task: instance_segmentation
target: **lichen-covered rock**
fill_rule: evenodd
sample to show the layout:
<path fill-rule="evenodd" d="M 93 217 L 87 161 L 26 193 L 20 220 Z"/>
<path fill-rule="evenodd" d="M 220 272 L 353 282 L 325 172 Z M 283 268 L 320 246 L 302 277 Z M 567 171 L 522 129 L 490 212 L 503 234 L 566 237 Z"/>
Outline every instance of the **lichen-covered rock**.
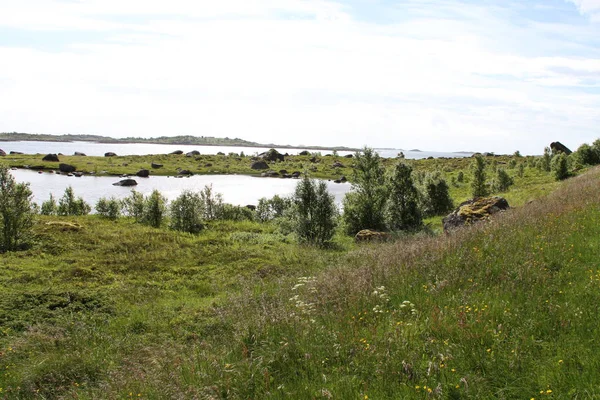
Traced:
<path fill-rule="evenodd" d="M 507 210 L 509 206 L 508 202 L 504 198 L 497 196 L 492 197 L 487 197 L 475 198 L 462 203 L 450 214 L 443 219 L 444 232 L 448 232 L 466 225 L 470 225 L 479 221 L 488 219 L 492 215 L 502 211 Z"/>
<path fill-rule="evenodd" d="M 369 229 L 365 229 L 358 232 L 355 236 L 355 241 L 358 242 L 386 241 L 390 239 L 391 235 L 385 232 L 381 232 Z"/>

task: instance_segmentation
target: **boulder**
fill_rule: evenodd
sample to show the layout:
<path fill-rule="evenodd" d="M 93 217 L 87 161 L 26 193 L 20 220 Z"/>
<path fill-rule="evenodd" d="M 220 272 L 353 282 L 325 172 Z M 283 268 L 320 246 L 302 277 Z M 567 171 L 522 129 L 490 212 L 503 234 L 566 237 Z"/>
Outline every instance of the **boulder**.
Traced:
<path fill-rule="evenodd" d="M 152 162 L 151 164 L 151 168 L 154 169 L 158 169 L 163 167 L 163 164 L 156 163 Z"/>
<path fill-rule="evenodd" d="M 443 219 L 444 232 L 449 232 L 465 225 L 469 225 L 480 221 L 489 219 L 490 216 L 497 213 L 508 209 L 509 205 L 505 198 L 497 196 L 489 197 L 475 198 L 462 203 L 450 214 Z"/>
<path fill-rule="evenodd" d="M 262 173 L 261 176 L 262 177 L 279 177 L 279 173 L 271 170 Z"/>
<path fill-rule="evenodd" d="M 86 156 L 86 154 L 81 152 L 75 151 L 74 154 L 74 156 Z"/>
<path fill-rule="evenodd" d="M 315 156 L 312 157 L 308 160 L 312 163 L 317 163 L 318 161 L 317 157 Z"/>
<path fill-rule="evenodd" d="M 140 169 L 136 174 L 136 176 L 145 178 L 149 177 L 150 171 L 146 169 Z"/>
<path fill-rule="evenodd" d="M 62 173 L 72 173 L 76 171 L 76 167 L 75 166 L 63 163 L 62 163 L 60 164 L 59 165 L 59 171 Z"/>
<path fill-rule="evenodd" d="M 187 170 L 183 169 L 185 170 L 180 170 L 178 173 L 178 175 L 182 176 L 187 175 L 193 175 L 193 173 L 191 171 Z"/>
<path fill-rule="evenodd" d="M 345 176 L 341 176 L 343 177 L 340 177 L 340 181 L 343 183 L 347 182 L 347 178 Z"/>
<path fill-rule="evenodd" d="M 561 143 L 557 141 L 558 142 L 552 142 L 550 145 L 551 150 L 555 153 L 557 153 L 561 152 L 567 154 L 565 155 L 569 155 L 573 152 L 571 150 Z"/>
<path fill-rule="evenodd" d="M 337 168 L 343 168 L 345 167 L 341 162 L 337 161 L 332 164 L 332 167 Z"/>
<path fill-rule="evenodd" d="M 299 178 L 301 176 L 301 172 L 297 171 L 296 171 L 291 174 L 292 178 Z"/>
<path fill-rule="evenodd" d="M 343 157 L 347 158 L 353 158 L 353 154 L 348 154 Z"/>
<path fill-rule="evenodd" d="M 42 161 L 57 162 L 59 162 L 59 159 L 57 154 L 47 154 L 47 155 L 43 157 Z"/>
<path fill-rule="evenodd" d="M 73 172 L 72 175 L 76 177 L 81 177 L 83 176 L 83 172 Z"/>
<path fill-rule="evenodd" d="M 259 155 L 263 160 L 268 161 L 283 161 L 285 160 L 285 156 L 281 154 L 276 150 L 275 149 L 271 149 L 266 152 Z"/>
<path fill-rule="evenodd" d="M 269 168 L 268 164 L 264 161 L 256 161 L 251 164 L 251 169 L 256 170 L 262 170 L 267 169 Z"/>
<path fill-rule="evenodd" d="M 254 205 L 246 205 L 246 209 L 247 208 L 252 211 L 255 211 L 256 210 L 256 206 Z"/>
<path fill-rule="evenodd" d="M 174 151 L 168 154 L 175 155 L 179 155 L 183 154 L 183 151 L 181 150 L 178 150 Z"/>
<path fill-rule="evenodd" d="M 365 229 L 358 232 L 355 236 L 355 241 L 358 242 L 386 241 L 390 239 L 391 235 L 385 232 L 381 232 L 369 229 Z"/>
<path fill-rule="evenodd" d="M 214 166 L 213 165 L 212 163 L 211 163 L 207 163 L 203 166 L 207 168 Z"/>
<path fill-rule="evenodd" d="M 0 156 L 6 156 L 6 154 L 1 148 L 0 151 Z"/>
<path fill-rule="evenodd" d="M 108 152 L 103 155 L 106 157 L 113 157 L 117 156 L 117 154 L 113 152 Z"/>
<path fill-rule="evenodd" d="M 186 152 L 186 157 L 191 157 L 200 155 L 200 152 L 196 150 L 192 150 L 194 151 L 191 151 L 187 153 Z"/>
<path fill-rule="evenodd" d="M 136 186 L 138 182 L 133 179 L 127 178 L 128 179 L 123 179 L 118 182 L 112 184 L 115 186 L 122 186 L 127 187 Z"/>
<path fill-rule="evenodd" d="M 10 154 L 13 155 L 20 155 L 24 154 L 23 152 L 15 151 L 10 151 Z"/>
<path fill-rule="evenodd" d="M 310 152 L 305 150 L 303 151 L 302 151 L 299 153 L 297 154 L 301 156 L 306 156 L 310 155 Z"/>

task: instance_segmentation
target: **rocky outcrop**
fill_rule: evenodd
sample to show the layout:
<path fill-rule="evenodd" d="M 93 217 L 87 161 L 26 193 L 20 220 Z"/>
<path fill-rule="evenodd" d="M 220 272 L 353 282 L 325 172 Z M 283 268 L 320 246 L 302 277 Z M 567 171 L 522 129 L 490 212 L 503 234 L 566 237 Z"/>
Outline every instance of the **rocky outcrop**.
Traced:
<path fill-rule="evenodd" d="M 47 155 L 43 157 L 42 161 L 55 162 L 59 162 L 59 159 L 57 154 L 47 154 Z"/>
<path fill-rule="evenodd" d="M 63 163 L 62 163 L 60 164 L 59 165 L 59 171 L 62 173 L 72 173 L 76 171 L 76 167 L 75 166 Z"/>
<path fill-rule="evenodd" d="M 146 169 L 140 169 L 136 174 L 136 176 L 145 178 L 149 177 L 150 171 Z"/>
<path fill-rule="evenodd" d="M 259 155 L 263 160 L 275 162 L 276 161 L 283 161 L 285 160 L 285 156 L 274 149 L 271 149 L 266 152 Z"/>
<path fill-rule="evenodd" d="M 392 237 L 390 234 L 385 232 L 381 232 L 369 229 L 365 229 L 358 232 L 355 236 L 355 242 L 363 242 L 384 241 L 388 240 Z"/>
<path fill-rule="evenodd" d="M 136 186 L 138 182 L 133 179 L 127 178 L 128 179 L 123 179 L 118 182 L 112 184 L 115 186 L 122 186 L 127 187 Z"/>
<path fill-rule="evenodd" d="M 443 219 L 444 232 L 449 232 L 465 225 L 469 225 L 480 221 L 489 219 L 490 216 L 502 211 L 507 210 L 509 206 L 508 202 L 504 198 L 498 196 L 490 197 L 475 198 L 462 203 L 450 214 Z"/>
<path fill-rule="evenodd" d="M 113 157 L 117 156 L 117 154 L 113 152 L 108 152 L 103 155 L 106 157 Z"/>
<path fill-rule="evenodd" d="M 264 161 L 256 161 L 251 164 L 251 169 L 256 170 L 260 170 L 269 169 L 269 168 L 268 164 Z"/>
<path fill-rule="evenodd" d="M 557 153 L 561 152 L 567 154 L 565 155 L 569 155 L 573 152 L 571 150 L 561 143 L 557 141 L 558 142 L 552 142 L 550 145 L 551 150 L 555 153 Z"/>

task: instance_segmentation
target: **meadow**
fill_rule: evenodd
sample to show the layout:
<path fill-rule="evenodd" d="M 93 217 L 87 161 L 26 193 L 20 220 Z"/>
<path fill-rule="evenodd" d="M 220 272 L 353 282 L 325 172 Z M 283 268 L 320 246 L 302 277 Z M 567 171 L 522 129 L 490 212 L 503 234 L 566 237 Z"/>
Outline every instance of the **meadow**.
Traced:
<path fill-rule="evenodd" d="M 510 168 L 511 157 L 490 158 L 488 168 L 507 165 L 516 182 L 504 195 L 515 208 L 487 222 L 448 235 L 427 233 L 400 236 L 390 243 L 358 244 L 338 231 L 331 246 L 324 248 L 302 245 L 273 224 L 248 221 L 213 221 L 198 235 L 144 226 L 124 217 L 114 221 L 94 215 L 76 217 L 36 216 L 33 246 L 25 251 L 4 253 L 0 259 L 0 399 L 193 398 L 204 399 L 291 398 L 385 399 L 590 398 L 600 397 L 600 362 L 598 310 L 600 303 L 600 205 L 599 168 L 558 183 L 547 172 L 527 166 L 519 175 L 517 162 Z M 469 178 L 458 180 L 471 159 L 407 160 L 416 171 L 442 171 L 456 204 L 469 197 Z M 185 156 L 164 156 L 166 171 L 185 168 Z M 298 158 L 282 169 L 318 164 Z M 439 216 L 427 221 L 438 231 Z M 323 177 L 339 175 L 322 168 Z M 124 163 L 114 158 L 102 162 Z"/>

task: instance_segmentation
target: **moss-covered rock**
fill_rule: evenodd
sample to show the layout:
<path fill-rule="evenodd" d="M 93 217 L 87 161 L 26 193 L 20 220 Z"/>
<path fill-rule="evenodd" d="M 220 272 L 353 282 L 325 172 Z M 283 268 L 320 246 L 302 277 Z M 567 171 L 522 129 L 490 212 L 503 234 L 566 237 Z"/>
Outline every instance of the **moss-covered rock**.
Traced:
<path fill-rule="evenodd" d="M 508 202 L 504 198 L 497 196 L 492 197 L 485 197 L 475 198 L 462 203 L 453 212 L 443 219 L 444 231 L 447 232 L 458 228 L 465 225 L 469 225 L 476 222 L 487 219 L 492 215 L 509 208 Z"/>

